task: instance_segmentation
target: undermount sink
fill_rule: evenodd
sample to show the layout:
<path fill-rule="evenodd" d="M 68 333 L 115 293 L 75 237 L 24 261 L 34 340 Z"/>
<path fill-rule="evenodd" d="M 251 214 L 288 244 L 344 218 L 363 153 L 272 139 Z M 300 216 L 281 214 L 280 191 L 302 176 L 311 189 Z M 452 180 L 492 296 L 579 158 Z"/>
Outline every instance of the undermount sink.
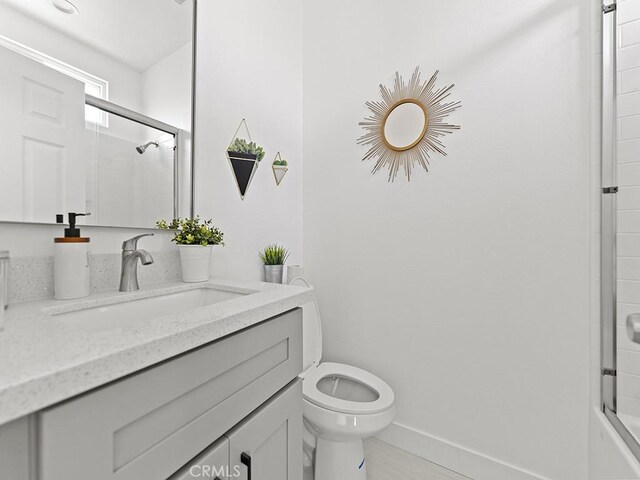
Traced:
<path fill-rule="evenodd" d="M 46 309 L 44 311 L 68 326 L 74 327 L 93 332 L 116 329 L 129 326 L 156 318 L 175 314 L 245 296 L 253 292 L 241 292 L 225 290 L 210 286 L 203 286 L 177 291 L 172 291 L 151 296 L 143 296 L 139 293 L 122 297 L 116 296 L 103 299 L 105 304 L 95 306 L 94 302 L 85 302 Z"/>

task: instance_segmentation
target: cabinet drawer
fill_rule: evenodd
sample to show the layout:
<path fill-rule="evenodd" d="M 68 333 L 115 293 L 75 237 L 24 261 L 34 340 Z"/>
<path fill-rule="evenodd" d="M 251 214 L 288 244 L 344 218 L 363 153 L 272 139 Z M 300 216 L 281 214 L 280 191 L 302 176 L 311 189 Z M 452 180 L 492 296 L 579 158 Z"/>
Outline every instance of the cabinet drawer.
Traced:
<path fill-rule="evenodd" d="M 120 381 L 41 412 L 39 416 L 39 456 L 41 480 L 86 480 L 89 475 L 92 480 L 155 480 L 167 478 L 298 375 L 302 368 L 302 351 L 301 342 L 302 326 L 301 311 L 297 309 L 151 368 Z"/>

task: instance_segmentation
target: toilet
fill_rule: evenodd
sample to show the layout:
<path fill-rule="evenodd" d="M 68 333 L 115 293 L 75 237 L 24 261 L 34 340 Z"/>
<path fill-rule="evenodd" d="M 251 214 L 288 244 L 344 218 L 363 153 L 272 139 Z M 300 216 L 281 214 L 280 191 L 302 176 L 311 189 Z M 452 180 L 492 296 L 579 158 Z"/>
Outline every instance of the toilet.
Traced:
<path fill-rule="evenodd" d="M 383 380 L 365 370 L 347 364 L 321 362 L 322 350 L 322 337 L 321 320 L 318 305 L 315 300 L 303 306 L 303 356 L 304 370 L 300 377 L 303 381 L 303 413 L 305 429 L 304 435 L 306 449 L 315 447 L 315 480 L 366 480 L 366 466 L 363 447 L 363 439 L 374 435 L 388 426 L 393 420 L 395 415 L 394 392 Z M 292 285 L 299 284 L 310 286 L 302 276 L 291 280 Z"/>

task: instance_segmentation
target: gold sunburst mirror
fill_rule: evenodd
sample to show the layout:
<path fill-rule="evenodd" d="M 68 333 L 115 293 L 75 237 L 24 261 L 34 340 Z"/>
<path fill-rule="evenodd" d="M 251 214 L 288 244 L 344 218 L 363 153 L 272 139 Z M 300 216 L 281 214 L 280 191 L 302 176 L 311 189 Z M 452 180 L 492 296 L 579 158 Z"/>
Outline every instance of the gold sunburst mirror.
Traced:
<path fill-rule="evenodd" d="M 382 101 L 365 102 L 371 113 L 360 124 L 366 132 L 358 139 L 358 144 L 369 147 L 362 161 L 376 160 L 371 173 L 376 173 L 383 168 L 389 168 L 388 181 L 394 181 L 401 167 L 409 181 L 414 167 L 421 166 L 427 171 L 431 152 L 446 155 L 441 138 L 460 129 L 460 125 L 454 125 L 446 122 L 447 117 L 462 105 L 460 101 L 446 101 L 450 95 L 454 85 L 436 89 L 437 70 L 428 81 L 422 82 L 418 66 L 407 84 L 397 71 L 392 89 L 382 84 L 380 86 Z"/>

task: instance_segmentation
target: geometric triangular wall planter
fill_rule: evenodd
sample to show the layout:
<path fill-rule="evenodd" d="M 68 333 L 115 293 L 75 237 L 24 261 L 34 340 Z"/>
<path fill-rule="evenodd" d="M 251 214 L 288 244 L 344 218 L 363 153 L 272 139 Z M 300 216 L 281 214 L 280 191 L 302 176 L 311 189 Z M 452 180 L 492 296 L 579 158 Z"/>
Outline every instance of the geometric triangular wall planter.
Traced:
<path fill-rule="evenodd" d="M 284 166 L 274 166 L 272 167 L 275 180 L 277 185 L 280 185 L 281 182 L 288 170 L 288 167 Z"/>
<path fill-rule="evenodd" d="M 283 160 L 281 157 L 280 152 L 278 152 L 272 164 L 272 169 L 276 183 L 278 187 L 286 174 L 288 170 L 288 165 L 287 161 Z"/>
<path fill-rule="evenodd" d="M 245 119 L 243 118 L 238 127 L 230 143 L 226 153 L 230 163 L 242 201 L 245 195 L 257 169 L 259 164 L 258 155 L 254 153 L 249 153 L 234 151 L 232 146 L 237 139 L 241 139 L 245 142 L 247 137 L 250 144 L 252 141 Z M 245 132 L 239 138 L 238 134 L 244 125 Z"/>
<path fill-rule="evenodd" d="M 257 169 L 258 165 L 257 156 L 254 154 L 250 154 L 238 152 L 227 151 L 227 152 L 241 197 L 243 199 Z"/>

